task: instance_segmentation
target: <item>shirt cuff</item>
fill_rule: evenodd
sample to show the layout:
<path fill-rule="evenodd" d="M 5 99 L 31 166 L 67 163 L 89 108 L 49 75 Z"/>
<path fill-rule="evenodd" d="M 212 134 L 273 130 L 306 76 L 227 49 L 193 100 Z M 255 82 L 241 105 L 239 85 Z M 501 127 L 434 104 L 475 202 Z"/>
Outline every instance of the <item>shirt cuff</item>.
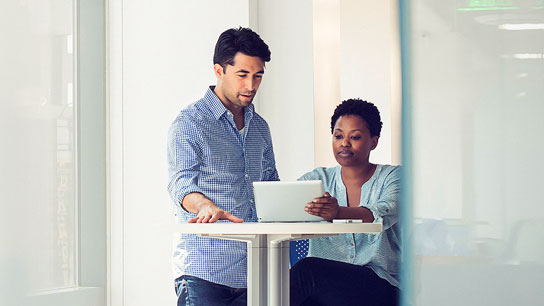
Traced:
<path fill-rule="evenodd" d="M 382 215 L 376 206 L 361 206 L 370 210 L 374 218 L 374 221 L 371 223 L 382 223 L 383 221 L 383 213 Z"/>
<path fill-rule="evenodd" d="M 196 186 L 192 186 L 182 192 L 179 192 L 176 196 L 177 203 L 179 204 L 182 209 L 182 211 L 188 215 L 192 216 L 196 215 L 195 214 L 189 211 L 184 207 L 183 208 L 182 202 L 185 196 L 192 193 L 198 193 L 203 194 L 202 190 Z"/>

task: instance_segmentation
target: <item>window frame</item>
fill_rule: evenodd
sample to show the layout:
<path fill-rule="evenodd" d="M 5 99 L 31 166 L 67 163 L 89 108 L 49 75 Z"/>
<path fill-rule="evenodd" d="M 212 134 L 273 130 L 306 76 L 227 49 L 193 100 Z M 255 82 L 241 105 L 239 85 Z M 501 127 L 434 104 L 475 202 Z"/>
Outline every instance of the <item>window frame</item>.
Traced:
<path fill-rule="evenodd" d="M 74 54 L 74 97 L 76 133 L 76 203 L 76 231 L 77 258 L 76 267 L 76 287 L 44 291 L 30 294 L 29 299 L 33 305 L 49 305 L 62 306 L 66 305 L 101 306 L 106 304 L 107 269 L 107 232 L 106 137 L 106 97 L 105 26 L 105 0 L 73 0 Z"/>

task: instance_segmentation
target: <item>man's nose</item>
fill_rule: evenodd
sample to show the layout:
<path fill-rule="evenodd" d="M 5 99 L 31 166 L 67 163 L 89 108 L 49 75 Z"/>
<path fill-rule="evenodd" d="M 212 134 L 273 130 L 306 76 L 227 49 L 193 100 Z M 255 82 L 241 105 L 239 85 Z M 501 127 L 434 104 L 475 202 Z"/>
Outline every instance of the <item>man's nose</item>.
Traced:
<path fill-rule="evenodd" d="M 253 91 L 255 87 L 255 82 L 252 78 L 248 78 L 245 83 L 246 89 L 250 91 Z"/>

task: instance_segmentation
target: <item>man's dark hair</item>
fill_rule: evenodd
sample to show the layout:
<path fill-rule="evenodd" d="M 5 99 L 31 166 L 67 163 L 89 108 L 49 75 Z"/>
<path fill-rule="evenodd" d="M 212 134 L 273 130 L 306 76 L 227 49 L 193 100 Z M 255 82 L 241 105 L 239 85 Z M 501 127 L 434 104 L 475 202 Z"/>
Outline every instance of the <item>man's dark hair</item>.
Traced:
<path fill-rule="evenodd" d="M 331 133 L 334 133 L 334 127 L 337 121 L 340 116 L 351 115 L 356 115 L 360 117 L 365 120 L 368 126 L 371 136 L 380 136 L 382 124 L 379 111 L 376 106 L 372 103 L 357 98 L 355 99 L 350 99 L 342 101 L 342 103 L 337 106 L 331 119 Z"/>
<path fill-rule="evenodd" d="M 269 62 L 271 53 L 267 44 L 261 39 L 259 35 L 250 29 L 240 27 L 236 29 L 232 28 L 225 31 L 220 35 L 216 44 L 212 63 L 221 65 L 225 70 L 227 65 L 234 65 L 234 57 L 237 51 L 249 56 L 257 56 L 264 62 Z"/>

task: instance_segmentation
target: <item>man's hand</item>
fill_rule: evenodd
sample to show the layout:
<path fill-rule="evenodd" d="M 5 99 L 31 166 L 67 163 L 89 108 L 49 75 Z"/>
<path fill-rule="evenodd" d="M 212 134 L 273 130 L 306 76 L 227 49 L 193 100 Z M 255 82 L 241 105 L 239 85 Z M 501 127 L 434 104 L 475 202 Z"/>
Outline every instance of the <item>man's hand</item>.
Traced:
<path fill-rule="evenodd" d="M 240 223 L 243 222 L 243 219 L 237 217 L 228 212 L 227 212 L 220 208 L 216 206 L 213 202 L 209 201 L 211 204 L 205 204 L 201 206 L 198 212 L 196 217 L 189 220 L 188 223 L 213 223 L 219 220 L 229 220 L 236 223 Z"/>
<path fill-rule="evenodd" d="M 238 223 L 243 222 L 243 219 L 237 217 L 228 212 L 225 211 L 217 206 L 209 199 L 200 193 L 190 193 L 184 197 L 182 202 L 182 206 L 189 211 L 194 213 L 198 216 L 189 220 L 188 223 L 211 223 L 215 222 L 220 219 L 225 220 L 229 220 Z"/>
<path fill-rule="evenodd" d="M 339 206 L 336 198 L 331 196 L 327 191 L 322 197 L 316 198 L 305 206 L 305 211 L 310 214 L 322 217 L 326 220 L 329 221 L 337 217 L 339 210 Z"/>

